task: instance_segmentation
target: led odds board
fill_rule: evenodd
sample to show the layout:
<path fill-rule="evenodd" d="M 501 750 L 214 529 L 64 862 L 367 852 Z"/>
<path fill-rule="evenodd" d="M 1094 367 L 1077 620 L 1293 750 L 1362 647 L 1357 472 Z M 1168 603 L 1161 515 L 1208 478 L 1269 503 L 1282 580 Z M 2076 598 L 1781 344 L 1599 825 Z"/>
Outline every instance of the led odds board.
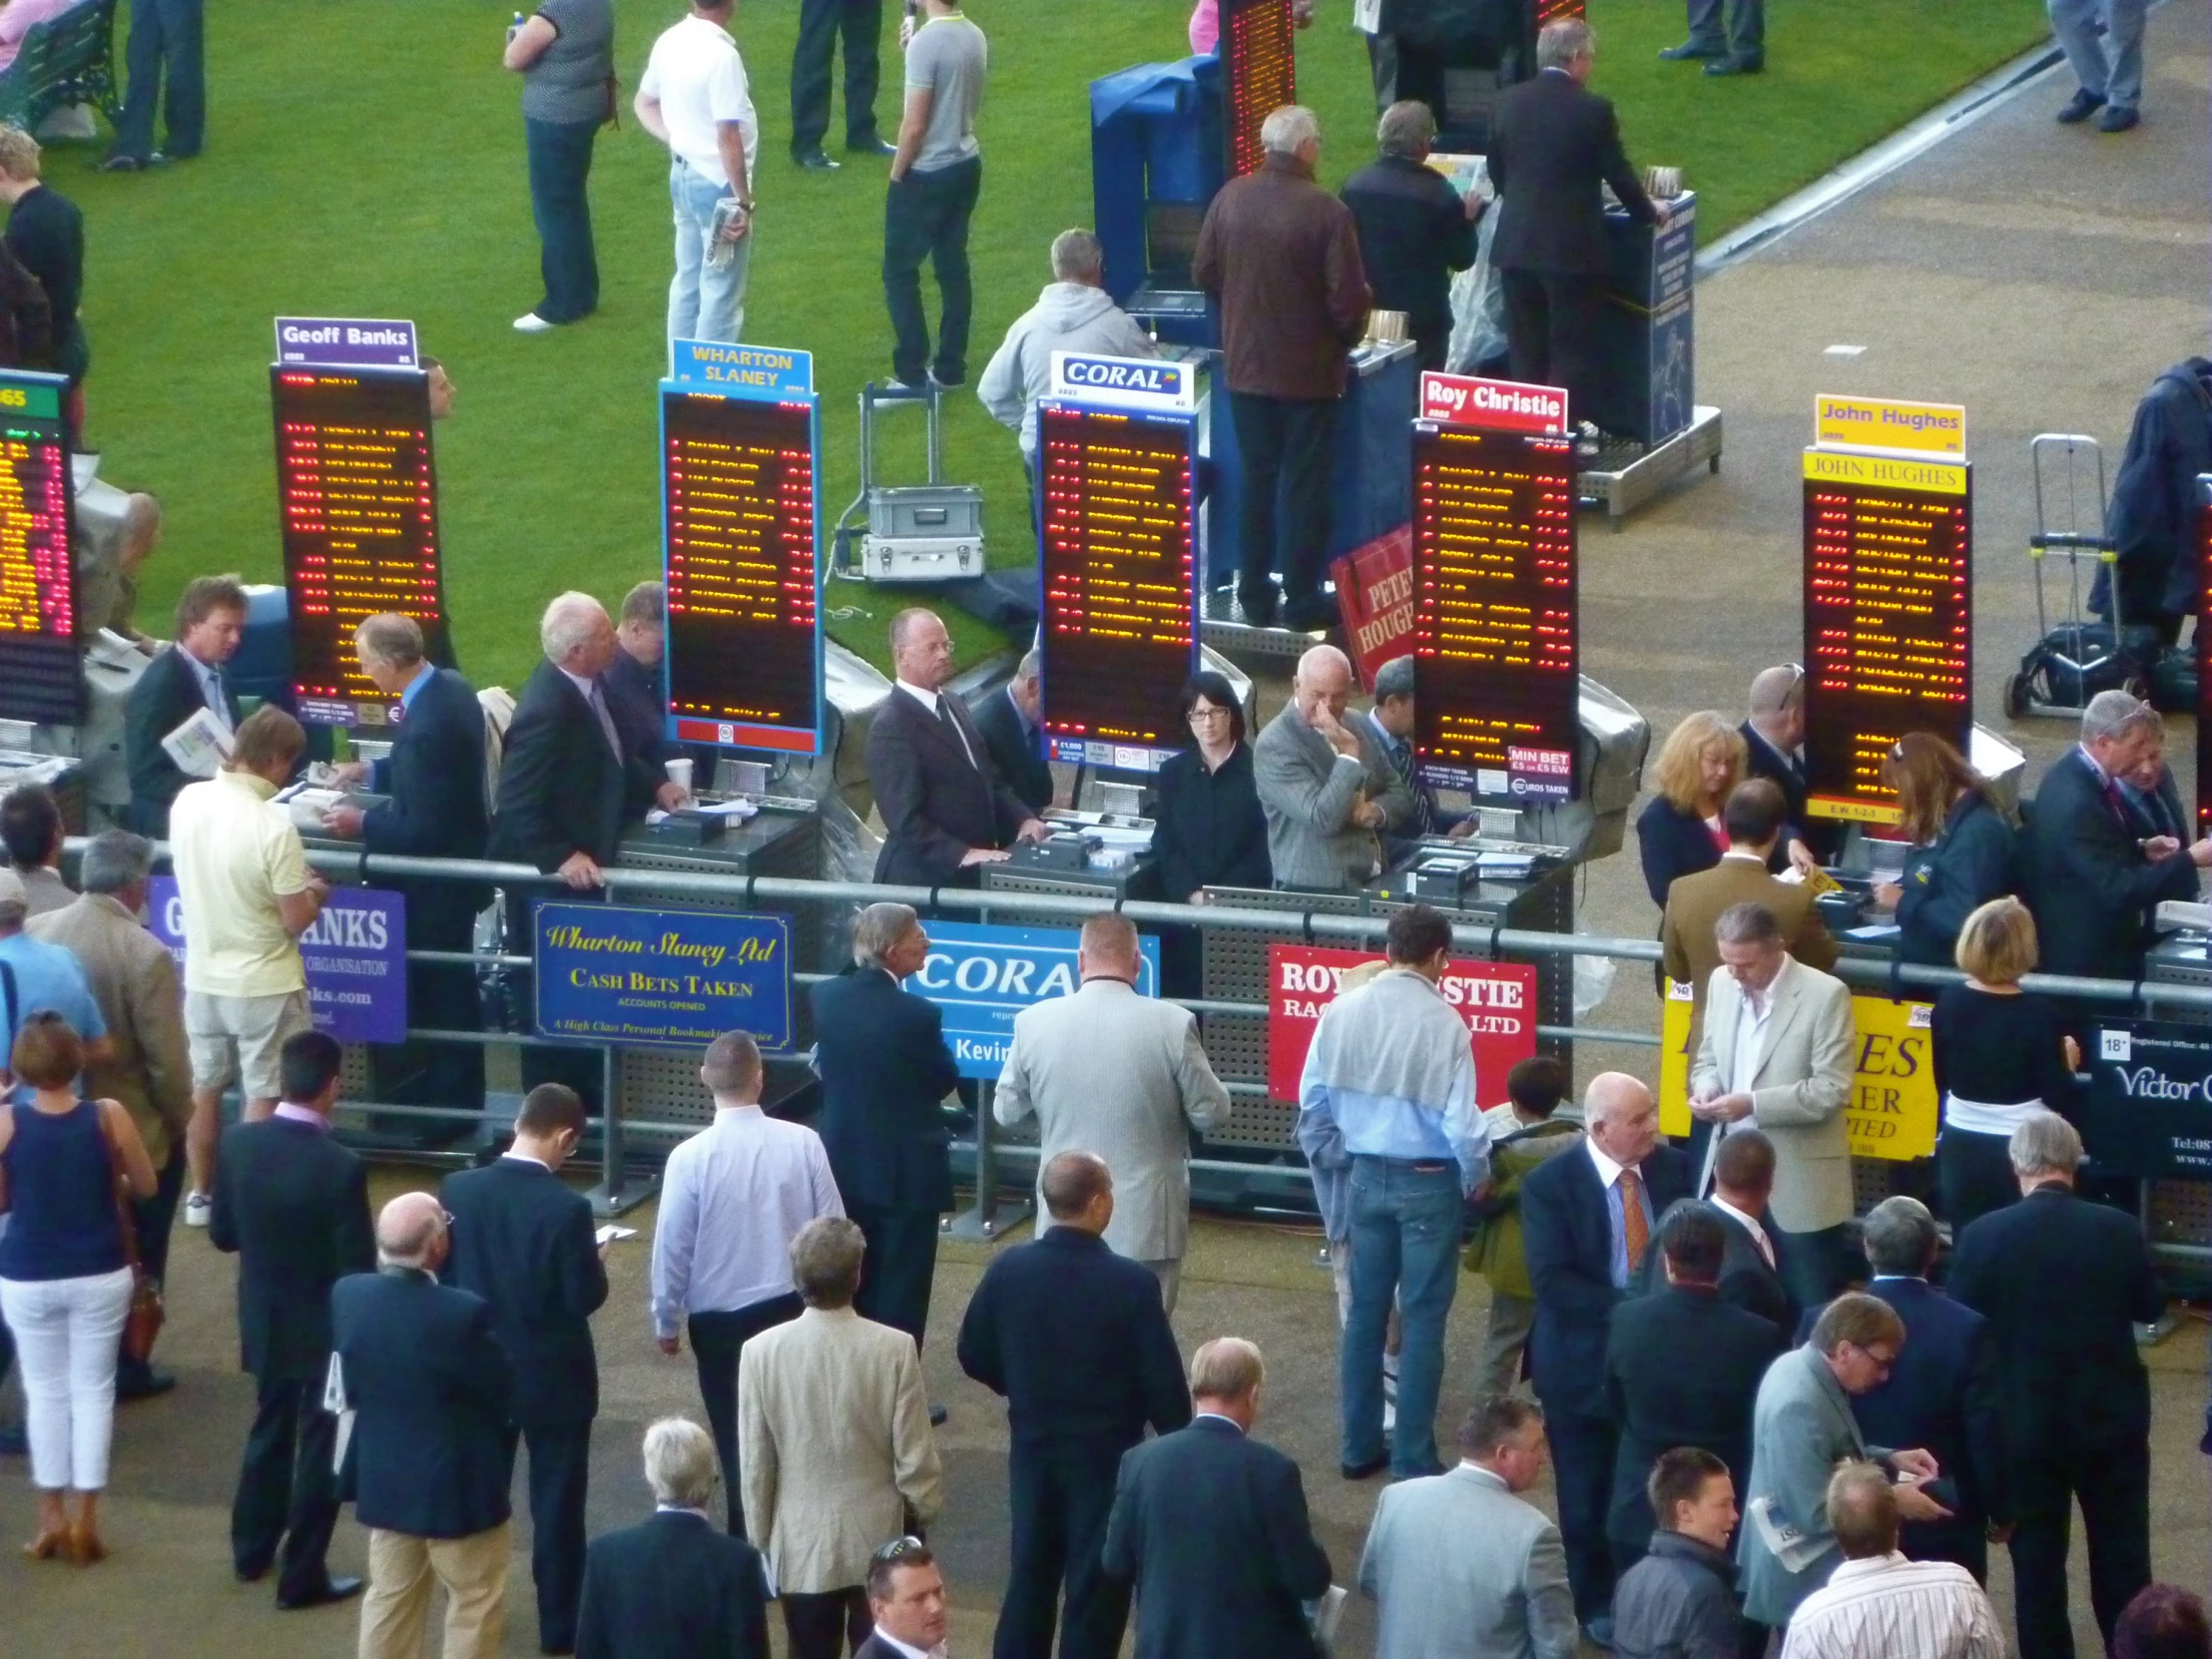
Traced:
<path fill-rule="evenodd" d="M 75 724 L 81 716 L 81 691 L 71 535 L 71 466 L 64 413 L 67 379 L 42 373 L 0 371 L 0 718 L 35 723 Z"/>
<path fill-rule="evenodd" d="M 672 344 L 672 377 L 660 383 L 667 603 L 666 728 L 675 740 L 808 755 L 819 753 L 823 695 L 823 658 L 820 628 L 819 414 L 810 352 L 682 340 Z"/>
<path fill-rule="evenodd" d="M 1277 108 L 1297 103 L 1291 0 L 1221 0 L 1219 51 L 1223 69 L 1228 177 L 1240 177 L 1260 169 L 1264 153 L 1259 134 L 1266 117 Z"/>
<path fill-rule="evenodd" d="M 1043 728 L 1053 759 L 1119 772 L 1151 772 L 1185 745 L 1179 690 L 1197 665 L 1194 521 L 1196 378 L 1192 364 L 1054 352 L 1047 396 L 1038 409 L 1038 464 L 1041 474 Z"/>
<path fill-rule="evenodd" d="M 1423 776 L 1434 787 L 1463 791 L 1478 801 L 1541 806 L 1578 795 L 1579 692 L 1574 461 L 1563 389 L 1425 372 L 1412 445 L 1415 701 L 1414 748 Z"/>
<path fill-rule="evenodd" d="M 1887 825 L 1898 820 L 1894 794 L 1882 781 L 1883 763 L 1901 735 L 1929 731 L 1965 752 L 1971 724 L 1971 475 L 1965 456 L 1962 408 L 1822 395 L 1816 402 L 1817 444 L 1804 453 L 1803 582 L 1809 816 Z"/>

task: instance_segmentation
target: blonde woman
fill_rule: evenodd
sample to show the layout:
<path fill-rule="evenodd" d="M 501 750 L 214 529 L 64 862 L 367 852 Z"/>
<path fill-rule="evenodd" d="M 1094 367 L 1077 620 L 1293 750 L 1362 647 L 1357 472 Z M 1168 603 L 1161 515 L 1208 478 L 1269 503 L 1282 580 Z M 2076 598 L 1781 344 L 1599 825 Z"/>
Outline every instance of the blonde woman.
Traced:
<path fill-rule="evenodd" d="M 1746 774 L 1747 746 L 1740 732 L 1719 714 L 1705 710 L 1686 717 L 1669 735 L 1652 769 L 1651 784 L 1657 793 L 1639 817 L 1637 829 L 1643 872 L 1654 903 L 1664 908 L 1669 887 L 1676 878 L 1713 867 L 1728 848 L 1728 835 L 1721 823 L 1722 804 Z"/>
<path fill-rule="evenodd" d="M 2063 1032 L 2058 1010 L 2048 999 L 2021 990 L 2018 980 L 2037 965 L 2038 947 L 2034 918 L 2019 900 L 2007 895 L 1982 904 L 1968 915 L 1958 933 L 1954 960 L 1968 981 L 1941 990 L 1933 1013 L 1932 1060 L 1942 1116 L 1936 1159 L 1939 1202 L 1955 1236 L 1977 1217 L 2016 1201 L 2021 1196 L 2007 1149 L 2010 1134 L 2022 1121 L 2044 1109 L 2070 1116 L 2079 1045 Z"/>

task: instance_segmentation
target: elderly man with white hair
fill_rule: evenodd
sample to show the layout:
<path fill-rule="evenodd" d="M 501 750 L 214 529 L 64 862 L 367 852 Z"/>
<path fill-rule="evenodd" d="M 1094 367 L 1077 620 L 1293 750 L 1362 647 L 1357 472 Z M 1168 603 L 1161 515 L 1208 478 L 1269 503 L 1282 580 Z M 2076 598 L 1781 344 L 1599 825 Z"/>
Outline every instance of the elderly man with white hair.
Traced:
<path fill-rule="evenodd" d="M 446 1589 L 444 1659 L 490 1659 L 502 1651 L 509 1552 L 511 1452 L 507 1425 L 513 1382 L 511 1367 L 494 1334 L 491 1308 L 475 1294 L 437 1282 L 451 1248 L 444 1212 L 433 1194 L 410 1191 L 385 1204 L 375 1224 L 378 1271 L 341 1278 L 332 1288 L 332 1404 L 351 1415 L 358 1520 L 369 1529 L 368 1589 L 361 1608 L 359 1659 L 415 1659 L 422 1653 L 433 1579 Z"/>
<path fill-rule="evenodd" d="M 1289 104 L 1272 112 L 1262 125 L 1263 165 L 1226 185 L 1215 197 L 1203 222 L 1193 262 L 1193 277 L 1220 306 L 1231 413 L 1243 467 L 1238 593 L 1246 622 L 1263 628 L 1277 621 L 1277 594 L 1270 575 L 1281 552 L 1283 623 L 1297 631 L 1330 627 L 1336 614 L 1321 590 L 1331 530 L 1332 444 L 1352 346 L 1363 336 L 1372 295 L 1352 211 L 1314 181 L 1323 140 L 1312 110 Z"/>
<path fill-rule="evenodd" d="M 714 1655 L 719 1659 L 769 1659 L 767 1588 L 761 1555 L 744 1539 L 724 1533 L 714 1523 L 711 1508 L 720 1471 L 715 1443 L 706 1429 L 685 1417 L 667 1417 L 651 1424 L 643 1441 L 644 1472 L 655 1499 L 655 1513 L 644 1523 L 602 1535 L 588 1546 L 576 1659 L 663 1659 L 676 1654 Z"/>
<path fill-rule="evenodd" d="M 1535 1391 L 1543 1405 L 1554 1459 L 1559 1521 L 1577 1613 L 1584 1621 L 1607 1620 L 1615 1573 L 1606 1529 L 1619 1432 L 1603 1391 L 1612 1309 L 1631 1295 L 1668 1205 L 1690 1195 L 1687 1159 L 1660 1139 L 1657 1104 L 1651 1090 L 1635 1076 L 1608 1071 L 1591 1080 L 1583 1099 L 1587 1136 L 1582 1151 L 1554 1157 L 1524 1178 L 1520 1202 L 1525 1254 L 1537 1309 L 1527 1353 Z"/>
<path fill-rule="evenodd" d="M 1369 722 L 1347 723 L 1344 719 L 1354 680 L 1350 660 L 1336 647 L 1324 645 L 1307 650 L 1298 663 L 1290 700 L 1262 732 L 1253 747 L 1255 786 L 1267 823 L 1271 864 L 1278 887 L 1342 892 L 1359 886 L 1382 869 L 1382 833 L 1408 826 L 1416 813 L 1411 792 L 1381 747 Z"/>

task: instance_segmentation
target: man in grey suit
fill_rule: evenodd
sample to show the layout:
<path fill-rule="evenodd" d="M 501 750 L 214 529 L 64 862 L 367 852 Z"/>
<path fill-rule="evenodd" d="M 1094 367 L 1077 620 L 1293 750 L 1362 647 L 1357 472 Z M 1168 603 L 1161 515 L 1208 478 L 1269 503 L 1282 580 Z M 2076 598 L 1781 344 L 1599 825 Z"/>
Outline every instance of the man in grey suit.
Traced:
<path fill-rule="evenodd" d="M 1537 1483 L 1547 1456 L 1541 1410 L 1532 1400 L 1496 1395 L 1471 1408 L 1457 1432 L 1461 1463 L 1443 1474 L 1400 1481 L 1382 1493 L 1360 1566 L 1359 1587 L 1379 1604 L 1375 1659 L 1574 1659 L 1581 1647 L 1559 1528 L 1519 1495 Z"/>
<path fill-rule="evenodd" d="M 1778 918 L 1763 905 L 1745 902 L 1724 909 L 1714 927 L 1722 964 L 1709 983 L 1703 1032 L 1689 1084 L 1692 1116 L 1714 1127 L 1697 1186 L 1702 1196 L 1720 1139 L 1740 1127 L 1760 1129 L 1774 1145 L 1776 1168 L 1771 1201 L 1784 1282 L 1800 1307 L 1818 1307 L 1844 1287 L 1853 1272 L 1845 1229 L 1855 1209 L 1849 1128 L 1844 1115 L 1854 1076 L 1856 1031 L 1850 990 L 1843 982 L 1790 957 Z"/>
<path fill-rule="evenodd" d="M 1166 1311 L 1174 1314 L 1188 1233 L 1189 1187 L 1187 1124 L 1203 1134 L 1227 1118 L 1231 1103 L 1202 1048 L 1191 1011 L 1135 993 L 1141 962 L 1138 933 L 1127 917 L 1112 912 L 1089 916 L 1081 930 L 1077 964 L 1082 983 L 1075 995 L 1050 999 L 1020 1011 L 995 1098 L 996 1121 L 1011 1128 L 1034 1114 L 1039 1124 L 1039 1171 L 1062 1151 L 1089 1151 L 1103 1160 L 1112 1175 L 1116 1202 L 1104 1239 L 1117 1254 L 1141 1262 L 1159 1278 Z"/>
<path fill-rule="evenodd" d="M 1843 1556 L 1826 1509 L 1828 1483 L 1838 1461 L 1877 1460 L 1895 1472 L 1932 1480 L 1941 1471 L 1926 1449 L 1897 1450 L 1866 1445 L 1853 1414 L 1849 1396 L 1866 1393 L 1888 1377 L 1907 1338 L 1897 1312 L 1878 1298 L 1856 1293 L 1839 1297 L 1824 1310 L 1806 1345 L 1776 1359 L 1761 1383 L 1754 1412 L 1753 1449 L 1737 1552 L 1747 1617 L 1771 1628 L 1785 1627 L 1804 1598 L 1823 1586 Z M 1899 1487 L 1899 1513 L 1909 1520 L 1940 1520 L 1950 1513 L 1915 1485 Z"/>
<path fill-rule="evenodd" d="M 1329 891 L 1354 890 L 1381 870 L 1382 832 L 1404 829 L 1414 817 L 1413 797 L 1364 721 L 1347 725 L 1344 718 L 1354 681 L 1350 660 L 1334 646 L 1321 645 L 1302 655 L 1293 681 L 1292 698 L 1262 732 L 1253 747 L 1255 785 L 1266 819 L 1272 867 L 1277 887 Z"/>

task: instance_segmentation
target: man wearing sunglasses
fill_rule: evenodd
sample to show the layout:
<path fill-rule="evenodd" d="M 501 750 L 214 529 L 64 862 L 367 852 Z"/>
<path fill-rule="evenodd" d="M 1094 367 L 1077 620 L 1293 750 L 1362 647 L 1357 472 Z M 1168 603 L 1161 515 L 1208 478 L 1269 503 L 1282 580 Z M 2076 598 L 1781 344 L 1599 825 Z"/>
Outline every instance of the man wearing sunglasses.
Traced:
<path fill-rule="evenodd" d="M 872 1556 L 865 1586 L 874 1631 L 855 1651 L 853 1659 L 947 1659 L 948 1612 L 944 1580 L 933 1553 L 921 1539 L 905 1535 L 877 1549 Z"/>

